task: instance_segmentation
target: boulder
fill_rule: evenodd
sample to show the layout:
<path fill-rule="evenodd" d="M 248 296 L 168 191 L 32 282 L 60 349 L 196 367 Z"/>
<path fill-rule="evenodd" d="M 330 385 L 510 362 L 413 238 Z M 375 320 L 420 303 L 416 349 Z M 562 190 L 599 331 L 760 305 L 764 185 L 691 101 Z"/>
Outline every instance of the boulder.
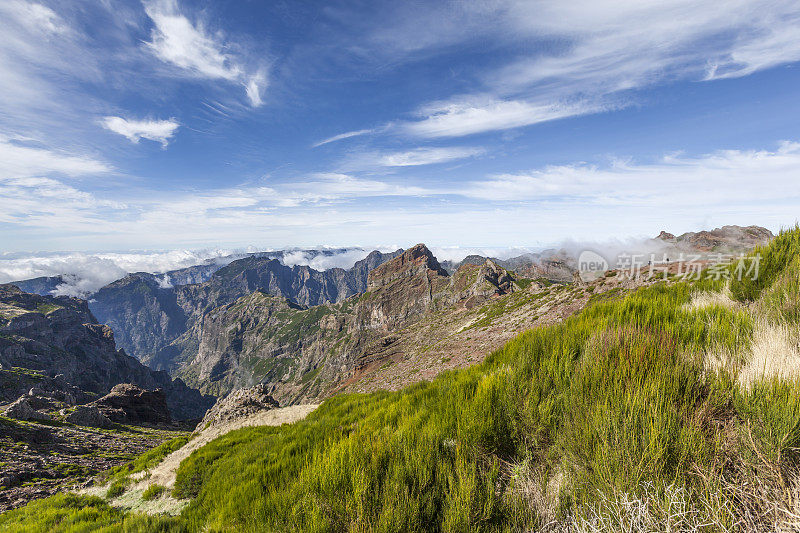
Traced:
<path fill-rule="evenodd" d="M 113 422 L 123 423 L 159 425 L 171 423 L 171 418 L 165 395 L 161 389 L 147 390 L 132 384 L 119 384 L 114 386 L 107 395 L 89 404 L 97 408 L 104 415 Z"/>
<path fill-rule="evenodd" d="M 227 396 L 217 401 L 215 405 L 208 411 L 198 427 L 199 429 L 224 423 L 233 420 L 247 417 L 262 411 L 278 408 L 279 404 L 268 392 L 268 387 L 264 384 L 259 384 L 252 387 L 233 391 Z"/>
<path fill-rule="evenodd" d="M 13 403 L 6 409 L 5 414 L 6 417 L 20 420 L 51 420 L 51 417 L 43 413 L 37 411 L 33 408 L 25 397 L 21 397 Z"/>
<path fill-rule="evenodd" d="M 114 426 L 113 422 L 107 417 L 95 406 L 86 405 L 84 406 L 78 406 L 75 411 L 66 417 L 66 421 L 72 424 L 83 426 L 102 428 L 110 428 Z"/>

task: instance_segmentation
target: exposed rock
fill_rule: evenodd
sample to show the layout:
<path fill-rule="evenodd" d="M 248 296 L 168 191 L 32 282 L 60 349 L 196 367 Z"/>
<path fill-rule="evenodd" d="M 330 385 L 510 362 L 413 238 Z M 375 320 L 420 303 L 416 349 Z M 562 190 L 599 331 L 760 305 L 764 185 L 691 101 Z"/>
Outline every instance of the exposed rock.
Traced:
<path fill-rule="evenodd" d="M 279 404 L 273 397 L 268 394 L 268 387 L 264 384 L 259 384 L 253 387 L 235 390 L 225 397 L 219 400 L 207 413 L 198 427 L 200 429 L 228 422 L 232 420 L 246 417 L 262 411 L 278 408 Z"/>
<path fill-rule="evenodd" d="M 51 417 L 43 413 L 36 411 L 30 404 L 26 397 L 21 397 L 13 403 L 6 409 L 5 414 L 6 417 L 19 420 L 51 420 Z"/>
<path fill-rule="evenodd" d="M 769 230 L 759 226 L 750 226 L 744 227 L 732 225 L 727 225 L 710 231 L 690 232 L 678 236 L 662 231 L 656 239 L 676 245 L 680 249 L 685 249 L 700 252 L 744 252 L 757 246 L 767 244 L 775 235 Z"/>
<path fill-rule="evenodd" d="M 110 420 L 116 422 L 138 424 L 142 423 L 153 425 L 170 424 L 171 418 L 164 393 L 161 389 L 147 390 L 132 384 L 118 384 L 113 387 L 110 393 L 88 405 L 95 407 Z"/>
<path fill-rule="evenodd" d="M 87 487 L 96 474 L 128 462 L 138 455 L 174 437 L 175 432 L 143 428 L 129 430 L 119 425 L 114 432 L 102 432 L 88 426 L 55 425 L 33 422 L 20 423 L 0 417 L 0 459 L 3 463 L 0 469 L 0 513 L 22 506 L 32 500 Z"/>
<path fill-rule="evenodd" d="M 229 304 L 257 290 L 288 299 L 302 307 L 339 302 L 366 290 L 368 272 L 402 251 L 389 253 L 373 252 L 347 270 L 336 267 L 321 272 L 305 265 L 287 266 L 277 258 L 285 256 L 283 252 L 250 256 L 230 262 L 199 283 L 181 285 L 163 282 L 167 280 L 189 280 L 184 270 L 160 275 L 136 273 L 105 286 L 92 296 L 91 310 L 100 320 L 114 328 L 119 346 L 153 368 L 171 370 L 176 369 L 178 353 L 168 346 L 194 326 L 208 310 Z"/>
<path fill-rule="evenodd" d="M 367 290 L 373 290 L 385 286 L 404 278 L 413 278 L 421 274 L 428 276 L 438 276 L 447 277 L 448 274 L 431 252 L 424 244 L 418 244 L 405 251 L 397 257 L 377 267 L 370 272 L 368 277 Z"/>
<path fill-rule="evenodd" d="M 0 285 L 0 352 L 8 367 L 19 367 L 27 370 L 20 372 L 4 369 L 0 370 L 0 399 L 9 401 L 30 390 L 34 385 L 38 387 L 31 396 L 39 402 L 54 400 L 70 404 L 87 402 L 91 399 L 87 393 L 95 397 L 108 393 L 114 385 L 121 383 L 133 383 L 147 389 L 163 389 L 175 418 L 181 420 L 201 418 L 214 401 L 185 386 L 184 382 L 172 379 L 167 373 L 151 370 L 135 359 L 116 349 L 113 332 L 108 326 L 99 324 L 89 310 L 86 301 L 67 297 L 53 297 L 24 293 L 12 285 Z"/>
<path fill-rule="evenodd" d="M 78 406 L 75 411 L 68 415 L 65 420 L 70 423 L 81 426 L 85 426 L 101 428 L 110 428 L 114 426 L 112 421 L 100 411 L 100 409 L 94 406 L 84 405 L 86 406 Z"/>

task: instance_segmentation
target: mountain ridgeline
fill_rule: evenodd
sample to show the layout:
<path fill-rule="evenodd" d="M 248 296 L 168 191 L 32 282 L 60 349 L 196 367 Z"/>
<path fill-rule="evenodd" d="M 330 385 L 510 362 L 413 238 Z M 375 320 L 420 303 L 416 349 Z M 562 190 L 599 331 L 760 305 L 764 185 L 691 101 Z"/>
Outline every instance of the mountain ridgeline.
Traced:
<path fill-rule="evenodd" d="M 324 397 L 358 376 L 360 370 L 377 361 L 387 361 L 395 340 L 394 333 L 434 311 L 449 308 L 463 301 L 482 302 L 495 295 L 513 292 L 516 288 L 510 273 L 490 261 L 481 266 L 466 265 L 450 277 L 425 245 L 418 245 L 369 271 L 363 291 L 336 303 L 324 303 L 310 307 L 304 307 L 283 296 L 276 296 L 260 289 L 207 310 L 186 332 L 148 361 L 153 366 L 166 369 L 209 394 L 223 395 L 233 389 L 260 383 L 268 384 L 274 397 L 284 404 Z"/>
<path fill-rule="evenodd" d="M 159 353 L 189 329 L 208 310 L 230 303 L 243 296 L 259 290 L 289 299 L 301 306 L 310 306 L 341 301 L 365 290 L 368 271 L 399 253 L 395 252 L 386 254 L 375 251 L 349 269 L 334 268 L 320 272 L 307 266 L 286 266 L 274 257 L 253 256 L 236 260 L 214 272 L 203 283 L 181 284 L 164 284 L 164 276 L 145 273 L 134 273 L 102 288 L 92 296 L 90 307 L 97 317 L 115 330 L 118 345 L 128 353 L 144 361 L 153 361 L 156 367 L 168 367 Z"/>
<path fill-rule="evenodd" d="M 365 371 L 415 358 L 433 364 L 418 346 L 429 346 L 438 354 L 433 338 L 443 346 L 456 338 L 472 352 L 482 352 L 509 332 L 520 331 L 543 317 L 554 316 L 552 311 L 534 309 L 536 299 L 546 300 L 540 290 L 552 281 L 571 282 L 576 268 L 575 255 L 561 249 L 530 253 L 504 260 L 471 255 L 459 262 L 439 262 L 424 244 L 386 254 L 375 250 L 349 269 L 333 268 L 322 271 L 307 266 L 291 265 L 293 256 L 286 252 L 270 252 L 158 274 L 133 273 L 102 288 L 90 297 L 91 313 L 114 330 L 117 346 L 155 370 L 164 370 L 206 393 L 222 396 L 237 388 L 264 382 L 282 404 L 318 399 L 347 388 L 363 378 Z M 768 241 L 772 234 L 764 228 L 729 226 L 675 237 L 664 232 L 650 242 L 651 247 L 707 252 L 745 250 Z M 470 320 L 487 327 L 497 317 L 516 309 L 517 317 L 489 335 L 463 334 L 473 329 Z M 31 290 L 44 291 L 59 283 L 59 278 L 39 278 L 17 283 Z M 533 287 L 513 299 L 491 300 L 529 287 Z M 440 324 L 420 326 L 423 317 Z M 576 304 L 563 308 L 563 313 L 575 312 Z M 464 314 L 462 310 L 475 308 L 475 312 Z M 456 330 L 446 325 L 461 324 Z M 313 253 L 336 254 L 328 250 Z"/>

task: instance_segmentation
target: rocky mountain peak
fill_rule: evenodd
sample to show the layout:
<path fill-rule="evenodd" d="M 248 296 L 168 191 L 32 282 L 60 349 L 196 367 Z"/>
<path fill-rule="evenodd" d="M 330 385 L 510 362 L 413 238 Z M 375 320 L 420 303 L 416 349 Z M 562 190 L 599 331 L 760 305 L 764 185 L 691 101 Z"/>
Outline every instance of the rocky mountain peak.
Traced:
<path fill-rule="evenodd" d="M 372 290 L 389 284 L 399 279 L 415 277 L 419 275 L 448 277 L 448 273 L 440 264 L 434 255 L 425 245 L 420 243 L 406 250 L 396 257 L 373 269 L 368 275 L 368 290 Z"/>
<path fill-rule="evenodd" d="M 702 252 L 739 251 L 749 250 L 756 246 L 767 244 L 775 235 L 769 230 L 759 226 L 745 226 L 727 225 L 720 228 L 695 232 L 688 232 L 678 236 L 662 231 L 655 239 L 674 244 L 681 248 Z"/>

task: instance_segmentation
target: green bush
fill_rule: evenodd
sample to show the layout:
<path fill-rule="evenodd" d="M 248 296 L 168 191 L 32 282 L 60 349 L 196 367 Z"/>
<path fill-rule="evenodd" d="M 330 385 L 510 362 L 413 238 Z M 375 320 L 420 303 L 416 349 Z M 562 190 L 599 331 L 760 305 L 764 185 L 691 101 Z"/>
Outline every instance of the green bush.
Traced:
<path fill-rule="evenodd" d="M 158 498 L 165 492 L 166 492 L 167 488 L 161 485 L 155 484 L 149 485 L 142 495 L 142 499 L 148 501 L 154 500 Z"/>
<path fill-rule="evenodd" d="M 122 478 L 116 480 L 112 482 L 107 490 L 106 494 L 106 498 L 110 499 L 118 497 L 124 494 L 128 487 L 130 483 L 129 478 Z"/>

